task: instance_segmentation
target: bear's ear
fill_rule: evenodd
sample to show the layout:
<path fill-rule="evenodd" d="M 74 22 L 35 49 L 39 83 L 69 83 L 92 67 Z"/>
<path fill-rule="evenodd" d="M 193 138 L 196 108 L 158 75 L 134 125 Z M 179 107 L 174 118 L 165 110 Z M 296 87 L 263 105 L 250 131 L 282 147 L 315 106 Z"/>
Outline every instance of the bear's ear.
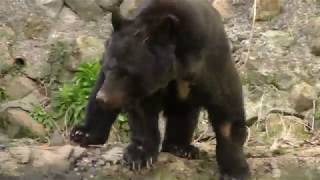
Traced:
<path fill-rule="evenodd" d="M 122 16 L 120 12 L 120 8 L 118 7 L 116 8 L 115 8 L 111 10 L 112 14 L 111 20 L 113 27 L 114 31 L 116 31 L 120 30 L 122 26 L 128 22 L 128 20 L 123 17 Z"/>
<path fill-rule="evenodd" d="M 155 21 L 152 26 L 151 31 L 153 38 L 162 42 L 170 42 L 174 41 L 176 36 L 179 23 L 179 20 L 177 16 L 170 14 L 160 17 L 160 19 L 156 20 Z"/>

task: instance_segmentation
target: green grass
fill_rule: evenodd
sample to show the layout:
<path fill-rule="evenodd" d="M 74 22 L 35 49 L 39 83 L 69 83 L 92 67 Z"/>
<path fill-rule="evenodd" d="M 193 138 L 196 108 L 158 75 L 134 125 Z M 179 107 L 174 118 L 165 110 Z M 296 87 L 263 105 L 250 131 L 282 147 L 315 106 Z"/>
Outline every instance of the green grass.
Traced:
<path fill-rule="evenodd" d="M 6 93 L 4 88 L 0 88 L 0 103 L 3 102 L 5 102 L 8 98 L 7 94 Z"/>
<path fill-rule="evenodd" d="M 58 116 L 59 117 L 64 119 L 64 124 L 67 126 L 72 126 L 80 123 L 84 118 L 85 110 L 91 91 L 94 86 L 96 78 L 100 68 L 100 65 L 97 63 L 89 64 L 91 63 L 81 64 L 74 77 L 71 82 L 72 83 L 67 83 L 62 86 L 58 90 L 55 94 L 53 100 L 53 107 Z"/>
<path fill-rule="evenodd" d="M 62 86 L 58 90 L 54 95 L 52 103 L 54 111 L 56 112 L 59 119 L 63 119 L 66 128 L 71 127 L 75 125 L 80 124 L 83 122 L 85 115 L 85 111 L 91 91 L 95 84 L 96 79 L 100 69 L 100 65 L 97 60 L 96 63 L 89 63 L 81 64 L 79 68 L 71 82 L 72 83 L 67 83 Z M 122 130 L 127 130 L 127 116 L 124 114 L 120 114 L 117 119 L 116 124 L 117 129 Z"/>
<path fill-rule="evenodd" d="M 30 114 L 33 119 L 34 120 L 41 124 L 47 129 L 50 131 L 55 127 L 55 122 L 56 120 L 52 114 L 48 112 L 41 106 L 35 106 L 33 110 Z"/>

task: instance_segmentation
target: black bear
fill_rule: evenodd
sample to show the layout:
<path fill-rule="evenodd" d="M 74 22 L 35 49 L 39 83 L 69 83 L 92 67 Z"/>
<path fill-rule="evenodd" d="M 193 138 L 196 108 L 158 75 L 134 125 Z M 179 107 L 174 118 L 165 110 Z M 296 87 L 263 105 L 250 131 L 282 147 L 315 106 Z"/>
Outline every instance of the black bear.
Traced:
<path fill-rule="evenodd" d="M 165 136 L 162 150 L 185 158 L 195 158 L 198 152 L 197 148 L 191 145 L 192 136 L 197 123 L 199 112 L 204 107 L 208 112 L 210 121 L 214 128 L 217 140 L 216 153 L 222 179 L 247 179 L 249 175 L 249 167 L 244 156 L 243 145 L 246 138 L 245 116 L 241 84 L 231 56 L 229 44 L 218 12 L 205 0 L 144 0 L 136 10 L 132 18 L 123 18 L 118 11 L 113 12 L 112 19 L 114 31 L 110 40 L 106 45 L 106 52 L 103 57 L 103 64 L 94 89 L 90 97 L 86 114 L 85 124 L 74 128 L 71 133 L 71 140 L 83 146 L 98 144 L 104 144 L 108 138 L 111 127 L 120 111 L 128 112 L 130 131 L 130 143 L 124 152 L 124 159 L 133 169 L 151 165 L 157 158 L 159 152 L 160 140 L 158 121 L 159 114 L 162 110 L 167 120 Z"/>

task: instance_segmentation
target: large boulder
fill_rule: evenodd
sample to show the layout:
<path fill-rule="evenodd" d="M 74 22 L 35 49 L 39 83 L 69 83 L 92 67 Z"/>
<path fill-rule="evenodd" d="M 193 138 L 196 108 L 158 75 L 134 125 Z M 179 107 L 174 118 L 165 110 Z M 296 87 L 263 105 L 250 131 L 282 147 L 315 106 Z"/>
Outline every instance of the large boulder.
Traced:
<path fill-rule="evenodd" d="M 120 13 L 125 17 L 130 17 L 134 11 L 138 6 L 139 4 L 142 0 L 124 0 L 120 6 Z"/>
<path fill-rule="evenodd" d="M 289 48 L 294 42 L 294 38 L 289 32 L 274 30 L 269 30 L 264 33 L 264 35 L 272 46 L 276 47 Z"/>
<path fill-rule="evenodd" d="M 257 0 L 256 3 L 256 20 L 268 20 L 280 14 L 281 6 L 280 0 Z"/>
<path fill-rule="evenodd" d="M 232 4 L 231 0 L 215 0 L 214 2 L 213 0 L 212 6 L 216 8 L 223 18 L 223 19 L 227 19 L 232 17 L 234 14 L 232 6 Z"/>
<path fill-rule="evenodd" d="M 8 79 L 6 87 L 5 88 L 6 93 L 10 100 L 11 99 L 19 99 L 24 97 L 31 93 L 31 92 L 37 88 L 36 84 L 31 80 L 28 78 L 21 76 L 20 78 L 19 76 L 11 79 L 10 82 Z"/>
<path fill-rule="evenodd" d="M 290 96 L 293 108 L 298 112 L 302 112 L 310 109 L 313 108 L 313 104 L 314 102 L 317 98 L 317 93 L 316 88 L 304 82 L 295 85 L 292 90 Z"/>
<path fill-rule="evenodd" d="M 53 18 L 57 17 L 60 12 L 62 8 L 64 3 L 63 0 L 35 0 L 36 4 L 44 10 L 49 17 Z"/>
<path fill-rule="evenodd" d="M 311 51 L 314 55 L 319 56 L 320 56 L 320 36 L 314 39 L 312 39 L 311 44 Z"/>
<path fill-rule="evenodd" d="M 9 71 L 12 67 L 14 64 L 14 62 L 9 52 L 9 49 L 7 43 L 5 43 L 1 41 L 0 42 L 0 75 L 5 73 Z"/>
<path fill-rule="evenodd" d="M 74 45 L 72 58 L 67 64 L 67 69 L 71 71 L 75 71 L 79 66 L 80 64 L 85 63 L 89 63 L 98 62 L 101 58 L 104 51 L 104 40 L 98 39 L 97 37 L 81 35 L 77 37 Z"/>
<path fill-rule="evenodd" d="M 122 0 L 95 0 L 95 1 L 99 6 L 105 10 L 109 11 L 118 6 L 119 6 Z"/>
<path fill-rule="evenodd" d="M 103 10 L 96 4 L 95 0 L 65 0 L 65 3 L 84 20 L 96 20 L 98 16 L 99 17 L 103 15 Z"/>
<path fill-rule="evenodd" d="M 40 124 L 33 120 L 29 113 L 23 110 L 14 108 L 10 108 L 3 112 L 2 112 L 0 116 L 2 128 L 6 130 L 6 134 L 8 134 L 8 136 L 12 138 L 31 137 L 43 137 L 46 135 L 46 131 L 44 127 Z"/>
<path fill-rule="evenodd" d="M 12 54 L 13 58 L 22 60 L 25 65 L 23 69 L 24 73 L 30 78 L 35 79 L 43 79 L 47 76 L 50 75 L 50 64 L 46 61 L 48 61 L 48 51 L 49 47 L 48 46 L 45 42 L 33 40 L 27 40 L 25 41 L 21 41 L 18 43 L 12 46 Z"/>

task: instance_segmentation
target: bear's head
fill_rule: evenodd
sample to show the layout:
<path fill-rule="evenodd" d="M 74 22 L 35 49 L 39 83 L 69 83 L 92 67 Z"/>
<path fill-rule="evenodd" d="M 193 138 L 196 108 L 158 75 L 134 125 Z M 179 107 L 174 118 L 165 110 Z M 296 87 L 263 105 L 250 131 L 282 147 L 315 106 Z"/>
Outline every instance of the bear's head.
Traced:
<path fill-rule="evenodd" d="M 180 21 L 175 16 L 171 15 L 143 16 L 138 16 L 132 19 L 124 19 L 117 10 L 112 15 L 112 23 L 114 31 L 110 39 L 106 44 L 106 50 L 103 57 L 102 69 L 105 79 L 103 84 L 98 92 L 96 97 L 112 107 L 120 107 L 138 100 L 149 95 L 166 86 L 175 76 L 175 64 L 176 60 L 175 49 L 175 29 Z"/>

